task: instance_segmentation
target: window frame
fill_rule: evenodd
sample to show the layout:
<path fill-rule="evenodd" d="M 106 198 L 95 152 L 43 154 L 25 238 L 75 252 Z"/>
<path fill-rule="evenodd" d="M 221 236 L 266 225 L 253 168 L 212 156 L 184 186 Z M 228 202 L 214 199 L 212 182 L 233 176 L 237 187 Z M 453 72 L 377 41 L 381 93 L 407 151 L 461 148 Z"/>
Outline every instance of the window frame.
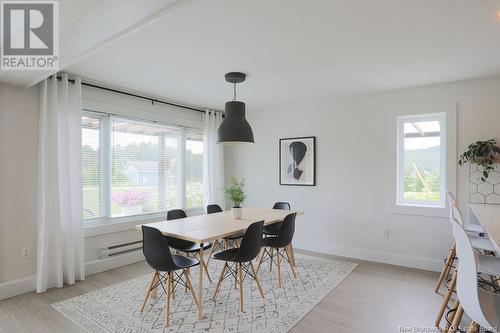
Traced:
<path fill-rule="evenodd" d="M 184 209 L 187 213 L 193 212 L 202 211 L 204 207 L 199 207 L 185 208 L 186 199 L 185 161 L 185 146 L 186 132 L 197 132 L 203 134 L 203 129 L 175 124 L 165 123 L 167 122 L 132 117 L 125 115 L 106 113 L 82 108 L 81 117 L 85 116 L 99 118 L 100 122 L 99 136 L 100 180 L 99 188 L 102 192 L 100 206 L 103 214 L 99 217 L 82 219 L 83 227 L 97 227 L 102 225 L 117 224 L 124 224 L 124 230 L 134 226 L 137 221 L 155 221 L 160 220 L 165 217 L 166 211 L 125 216 L 112 217 L 111 208 L 112 180 L 112 128 L 111 124 L 114 117 L 127 120 L 168 126 L 178 128 L 180 133 L 179 139 L 178 156 L 180 162 L 180 166 L 178 172 L 178 180 L 180 185 L 178 193 L 180 207 Z"/>
<path fill-rule="evenodd" d="M 414 207 L 437 208 L 446 208 L 447 172 L 446 168 L 447 164 L 447 116 L 446 112 L 440 112 L 438 113 L 428 113 L 411 115 L 399 116 L 397 118 L 397 169 L 396 192 L 396 207 Z M 409 200 L 404 198 L 404 162 L 405 158 L 404 143 L 404 124 L 411 122 L 425 122 L 428 121 L 438 121 L 440 125 L 440 185 L 439 189 L 440 193 L 440 201 L 435 202 L 422 200 Z"/>

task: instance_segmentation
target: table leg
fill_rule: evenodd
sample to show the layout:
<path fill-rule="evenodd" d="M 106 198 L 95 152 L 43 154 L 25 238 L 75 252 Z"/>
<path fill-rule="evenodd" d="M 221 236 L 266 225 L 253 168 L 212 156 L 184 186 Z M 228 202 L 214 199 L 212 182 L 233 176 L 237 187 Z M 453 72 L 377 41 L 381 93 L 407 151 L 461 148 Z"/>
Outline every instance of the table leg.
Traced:
<path fill-rule="evenodd" d="M 199 300 L 198 317 L 200 321 L 202 319 L 203 299 L 203 275 L 204 269 L 201 263 L 202 259 L 203 261 L 204 255 L 203 243 L 201 243 L 200 246 L 199 256 L 200 260 L 199 271 L 199 289 L 198 302 Z"/>
<path fill-rule="evenodd" d="M 292 243 L 290 243 L 288 247 L 290 256 L 291 256 L 291 262 L 293 267 L 296 267 L 295 257 L 294 255 Z"/>

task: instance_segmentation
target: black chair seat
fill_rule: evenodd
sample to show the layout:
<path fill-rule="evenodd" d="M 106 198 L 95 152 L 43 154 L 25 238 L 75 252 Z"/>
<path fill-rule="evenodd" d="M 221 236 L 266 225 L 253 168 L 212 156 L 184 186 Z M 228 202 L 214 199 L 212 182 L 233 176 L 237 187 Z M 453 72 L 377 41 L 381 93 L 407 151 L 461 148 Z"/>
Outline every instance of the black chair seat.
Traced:
<path fill-rule="evenodd" d="M 172 255 L 172 258 L 176 266 L 180 269 L 188 268 L 193 267 L 199 265 L 199 261 L 195 259 L 177 255 Z"/>
<path fill-rule="evenodd" d="M 199 252 L 201 247 L 200 244 L 194 242 L 184 241 L 180 241 L 182 242 L 177 242 L 174 244 L 172 244 L 169 246 L 176 250 L 183 252 L 190 253 L 195 252 Z M 212 244 L 206 241 L 203 245 L 203 249 L 206 250 L 211 248 Z"/>
<path fill-rule="evenodd" d="M 275 247 L 277 237 L 267 237 L 262 239 L 262 246 L 271 247 Z"/>
<path fill-rule="evenodd" d="M 263 230 L 263 234 L 268 235 L 278 236 L 279 232 L 281 225 L 282 222 L 276 222 L 278 223 L 274 223 L 267 226 L 264 226 Z"/>
<path fill-rule="evenodd" d="M 232 249 L 225 250 L 217 253 L 213 255 L 213 258 L 217 260 L 229 261 L 233 261 L 233 260 L 236 256 L 238 254 L 239 248 L 230 248 Z"/>
<path fill-rule="evenodd" d="M 242 238 L 244 234 L 244 232 L 238 232 L 240 233 L 236 233 L 232 235 L 225 237 L 223 238 L 226 240 L 236 240 Z"/>

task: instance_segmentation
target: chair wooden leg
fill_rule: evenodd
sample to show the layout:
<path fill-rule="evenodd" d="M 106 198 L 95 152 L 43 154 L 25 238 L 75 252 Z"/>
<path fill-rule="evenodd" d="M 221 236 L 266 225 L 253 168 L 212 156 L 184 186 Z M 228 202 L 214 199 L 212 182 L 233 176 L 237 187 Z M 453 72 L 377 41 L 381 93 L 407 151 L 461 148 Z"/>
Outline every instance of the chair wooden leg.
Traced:
<path fill-rule="evenodd" d="M 184 269 L 184 271 L 183 271 L 186 276 L 190 274 L 190 268 L 186 268 L 188 269 Z M 188 288 L 187 284 L 185 287 L 185 292 L 187 292 Z"/>
<path fill-rule="evenodd" d="M 278 281 L 278 287 L 281 288 L 282 288 L 282 280 L 280 264 L 280 251 L 278 247 L 276 250 L 277 257 L 277 261 L 276 266 L 277 264 Z"/>
<path fill-rule="evenodd" d="M 463 310 L 462 306 L 459 305 L 459 306 L 455 314 L 452 324 L 447 332 L 445 330 L 444 333 L 456 333 L 459 327 L 461 320 L 463 316 Z"/>
<path fill-rule="evenodd" d="M 294 253 L 292 243 L 290 243 L 288 247 L 289 252 L 291 257 L 292 265 L 294 267 L 296 267 L 296 265 Z"/>
<path fill-rule="evenodd" d="M 454 260 L 455 252 L 455 245 L 454 243 L 449 252 L 449 254 L 446 260 L 436 286 L 435 290 L 436 294 L 439 290 L 443 282 L 448 275 L 452 264 L 453 264 Z"/>
<path fill-rule="evenodd" d="M 272 266 L 274 253 L 274 249 L 272 248 L 270 248 L 270 272 L 272 272 Z"/>
<path fill-rule="evenodd" d="M 243 297 L 243 276 L 242 272 L 241 263 L 238 263 L 239 280 L 240 298 L 240 308 L 242 312 L 244 312 Z"/>
<path fill-rule="evenodd" d="M 167 292 L 165 296 L 166 298 L 166 309 L 165 326 L 169 326 L 170 320 L 170 303 L 171 285 L 171 276 L 172 272 L 170 272 L 168 273 L 167 284 Z"/>
<path fill-rule="evenodd" d="M 264 299 L 264 295 L 259 279 L 257 275 L 257 273 L 254 267 L 252 262 L 250 262 L 250 264 L 252 271 L 254 275 L 254 278 L 258 287 L 260 294 L 262 298 L 263 299 Z"/>
<path fill-rule="evenodd" d="M 143 303 L 140 309 L 140 313 L 142 314 L 145 306 L 147 302 L 152 291 L 152 288 L 156 280 L 156 276 L 157 272 L 155 271 L 153 274 L 153 276 L 149 286 Z"/>
<path fill-rule="evenodd" d="M 155 298 L 156 300 L 157 296 L 157 293 L 158 287 L 156 287 L 152 289 L 150 296 L 151 298 Z M 153 286 L 159 281 L 159 277 L 157 271 L 155 275 L 154 274 L 155 280 Z"/>
<path fill-rule="evenodd" d="M 459 297 L 457 297 L 454 302 L 451 308 L 452 309 L 458 309 L 459 305 L 460 307 L 460 302 L 458 298 Z M 448 318 L 449 321 L 452 322 L 453 322 L 454 316 L 455 318 L 456 311 L 452 312 L 451 312 Z M 450 327 L 451 324 L 447 321 L 445 326 L 444 331 L 448 331 Z"/>
<path fill-rule="evenodd" d="M 479 325 L 476 322 L 472 321 L 469 326 L 466 332 L 469 333 L 477 333 L 479 329 Z"/>
<path fill-rule="evenodd" d="M 216 247 L 217 247 L 219 241 L 217 239 L 213 244 L 211 250 L 209 254 L 209 257 L 208 257 L 206 265 L 209 266 L 210 261 L 214 252 Z"/>
<path fill-rule="evenodd" d="M 259 254 L 256 259 L 257 262 L 261 262 L 260 261 L 262 257 L 265 253 L 264 251 L 265 247 L 262 246 L 259 252 Z"/>
<path fill-rule="evenodd" d="M 453 292 L 453 290 L 456 284 L 457 276 L 457 269 L 453 274 L 452 279 L 448 287 L 447 293 L 445 294 L 444 299 L 435 322 L 435 326 L 439 328 L 441 320 L 446 309 L 449 301 Z"/>
<path fill-rule="evenodd" d="M 220 276 L 217 283 L 214 294 L 213 299 L 215 301 L 217 293 L 218 293 L 220 286 L 224 276 L 225 272 L 227 268 L 227 262 L 225 262 Z"/>
<path fill-rule="evenodd" d="M 173 275 L 173 271 L 170 276 L 169 274 L 169 278 L 171 283 L 172 289 L 171 291 L 172 295 L 172 299 L 175 299 L 175 287 Z"/>
<path fill-rule="evenodd" d="M 264 259 L 266 254 L 265 247 L 262 247 L 261 252 L 262 250 L 262 253 L 260 257 L 260 258 L 256 271 L 258 272 L 260 269 L 262 263 Z"/>
<path fill-rule="evenodd" d="M 234 289 L 237 289 L 238 287 L 238 264 L 236 263 L 234 264 L 235 268 L 235 274 L 234 285 Z"/>
<path fill-rule="evenodd" d="M 200 306 L 190 279 L 190 275 L 189 268 L 188 269 L 184 269 L 183 272 L 184 275 L 186 280 L 186 284 L 189 290 L 190 290 L 196 305 L 199 310 Z"/>
<path fill-rule="evenodd" d="M 203 268 L 205 272 L 210 283 L 212 283 L 212 280 L 208 270 L 207 266 L 204 261 L 205 260 L 201 258 L 200 260 L 200 264 Z"/>
<path fill-rule="evenodd" d="M 287 247 L 285 248 L 285 252 L 287 256 L 287 258 L 289 263 L 295 279 L 296 277 L 297 279 L 297 273 L 295 268 L 293 264 L 292 265 L 291 256 L 289 253 L 289 249 L 290 251 L 289 247 Z"/>

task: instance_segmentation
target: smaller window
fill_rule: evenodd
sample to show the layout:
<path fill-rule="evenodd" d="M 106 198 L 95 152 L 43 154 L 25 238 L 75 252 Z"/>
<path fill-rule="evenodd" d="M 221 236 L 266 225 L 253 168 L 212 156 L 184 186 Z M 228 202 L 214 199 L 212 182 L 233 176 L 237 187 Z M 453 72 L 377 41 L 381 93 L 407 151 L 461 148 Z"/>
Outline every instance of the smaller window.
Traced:
<path fill-rule="evenodd" d="M 437 207 L 441 208 L 445 206 L 446 170 L 446 113 L 398 117 L 398 170 L 397 193 L 397 205 Z"/>

